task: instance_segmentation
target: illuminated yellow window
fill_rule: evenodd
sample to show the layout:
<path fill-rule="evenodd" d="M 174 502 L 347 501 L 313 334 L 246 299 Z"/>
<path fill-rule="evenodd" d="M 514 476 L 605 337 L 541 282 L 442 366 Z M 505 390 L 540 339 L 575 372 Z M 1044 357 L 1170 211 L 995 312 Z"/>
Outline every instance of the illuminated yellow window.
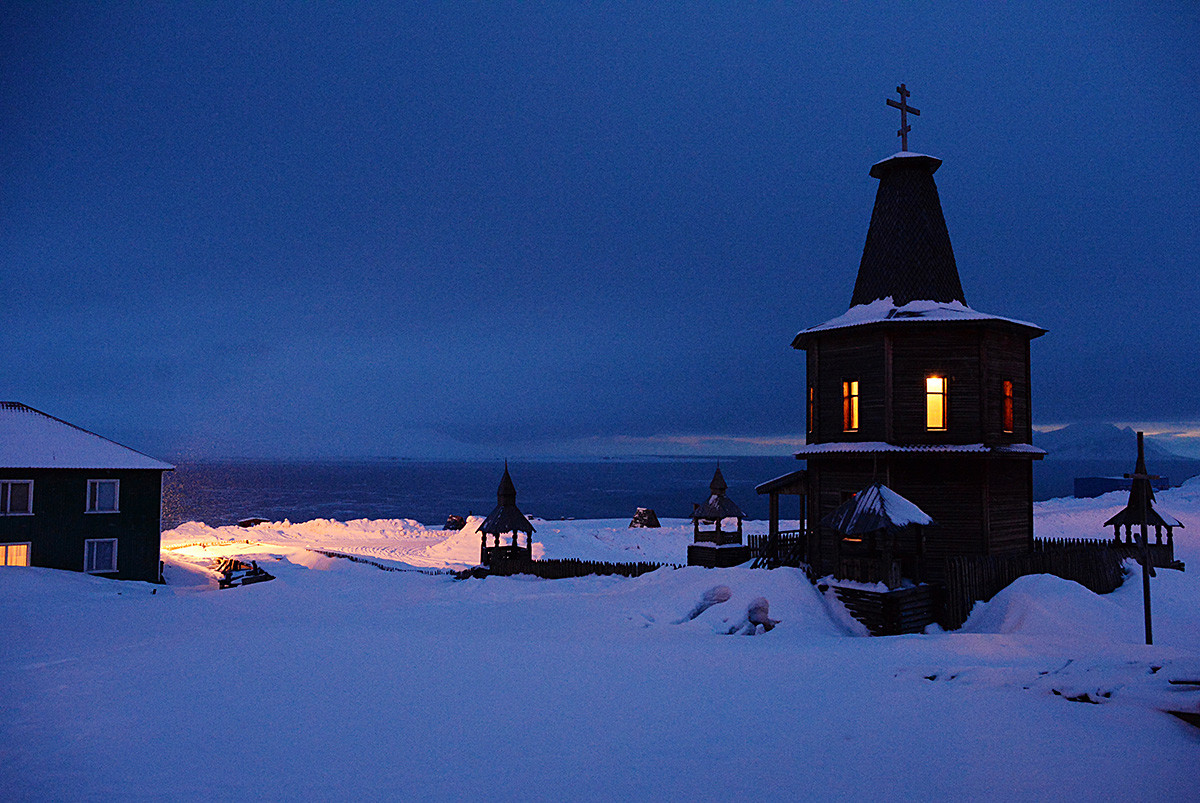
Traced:
<path fill-rule="evenodd" d="M 859 382 L 855 380 L 843 380 L 843 429 L 847 432 L 853 432 L 859 430 Z"/>
<path fill-rule="evenodd" d="M 931 431 L 947 430 L 947 382 L 946 377 L 930 376 L 926 378 L 927 422 L 927 429 Z"/>
<path fill-rule="evenodd" d="M 807 432 L 811 434 L 814 430 L 815 422 L 815 388 L 811 384 L 808 388 L 807 411 Z"/>
<path fill-rule="evenodd" d="M 0 566 L 29 566 L 29 543 L 16 543 L 14 544 L 0 544 Z"/>

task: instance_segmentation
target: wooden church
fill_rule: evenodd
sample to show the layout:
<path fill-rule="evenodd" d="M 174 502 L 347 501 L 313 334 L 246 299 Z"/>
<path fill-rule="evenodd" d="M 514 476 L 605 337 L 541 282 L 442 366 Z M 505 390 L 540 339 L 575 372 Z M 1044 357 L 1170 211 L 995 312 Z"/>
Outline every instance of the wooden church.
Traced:
<path fill-rule="evenodd" d="M 1044 455 L 1031 441 L 1030 341 L 1045 331 L 1030 323 L 980 312 L 967 305 L 934 179 L 941 159 L 907 151 L 907 113 L 920 113 L 907 104 L 907 91 L 900 85 L 901 102 L 887 101 L 902 112 L 903 150 L 871 166 L 870 175 L 880 182 L 848 312 L 800 332 L 791 345 L 807 354 L 807 386 L 805 390 L 806 444 L 795 456 L 808 462 L 802 485 L 805 499 L 804 555 L 815 575 L 873 582 L 897 573 L 915 582 L 941 582 L 947 556 L 1022 553 L 1032 548 L 1032 461 Z M 821 523 L 855 494 L 878 481 L 925 511 L 935 522 L 905 550 L 877 556 L 862 555 L 863 544 Z"/>

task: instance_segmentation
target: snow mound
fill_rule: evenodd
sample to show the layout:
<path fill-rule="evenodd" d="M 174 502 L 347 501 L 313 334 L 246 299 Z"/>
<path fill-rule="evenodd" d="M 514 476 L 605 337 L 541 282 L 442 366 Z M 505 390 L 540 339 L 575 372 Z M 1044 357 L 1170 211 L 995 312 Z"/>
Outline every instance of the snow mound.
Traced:
<path fill-rule="evenodd" d="M 1045 574 L 1023 576 L 1001 591 L 990 602 L 977 602 L 961 632 L 968 633 L 1019 634 L 1050 637 L 1056 640 L 1079 641 L 1090 643 L 1098 641 L 1129 641 L 1131 636 L 1138 633 L 1137 618 L 1110 595 L 1097 595 L 1078 583 Z"/>

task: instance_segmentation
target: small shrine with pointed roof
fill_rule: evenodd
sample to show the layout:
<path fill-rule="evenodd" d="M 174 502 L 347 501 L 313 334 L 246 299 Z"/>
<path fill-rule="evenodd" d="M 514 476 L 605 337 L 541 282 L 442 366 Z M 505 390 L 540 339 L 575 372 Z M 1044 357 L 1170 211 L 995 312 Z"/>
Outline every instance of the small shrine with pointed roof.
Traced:
<path fill-rule="evenodd" d="M 919 507 L 938 523 L 925 532 L 921 559 L 904 559 L 904 570 L 914 582 L 941 582 L 946 557 L 1027 553 L 1032 547 L 1032 461 L 1044 455 L 1031 442 L 1030 342 L 1045 331 L 1032 323 L 977 311 L 967 304 L 934 178 L 942 160 L 909 150 L 907 114 L 920 114 L 907 104 L 908 90 L 900 85 L 901 100 L 888 102 L 902 113 L 902 151 L 873 164 L 869 175 L 879 183 L 849 308 L 844 314 L 799 332 L 791 345 L 806 353 L 807 380 L 803 405 L 807 438 L 795 457 L 806 461 L 804 556 L 815 576 L 831 575 L 855 581 L 891 575 L 896 554 L 863 555 L 863 546 L 827 523 L 832 513 L 862 490 L 879 482 Z"/>
<path fill-rule="evenodd" d="M 481 565 L 490 566 L 494 559 L 517 559 L 532 560 L 532 535 L 536 530 L 516 505 L 516 490 L 508 469 L 506 460 L 503 474 L 498 487 L 497 496 L 498 504 L 485 519 L 478 529 L 481 535 Z M 519 533 L 526 533 L 526 544 L 522 547 L 519 543 Z M 490 547 L 486 544 L 488 535 L 493 535 L 494 545 Z M 504 545 L 501 538 L 505 535 L 510 536 L 510 542 Z"/>
<path fill-rule="evenodd" d="M 1114 542 L 1122 543 L 1122 528 L 1124 532 L 1123 544 L 1137 544 L 1142 523 L 1154 530 L 1156 551 L 1165 551 L 1169 554 L 1164 559 L 1164 565 L 1173 562 L 1173 529 L 1184 525 L 1165 511 L 1159 511 L 1154 508 L 1155 495 L 1151 480 L 1156 477 L 1147 473 L 1144 453 L 1144 433 L 1137 432 L 1137 456 L 1134 473 L 1126 476 L 1132 478 L 1127 506 L 1105 522 L 1104 527 L 1114 527 Z M 1165 544 L 1163 539 L 1164 529 L 1166 536 Z"/>
<path fill-rule="evenodd" d="M 725 567 L 738 565 L 750 559 L 749 547 L 743 544 L 743 512 L 726 494 L 728 487 L 718 464 L 710 485 L 710 495 L 705 503 L 693 505 L 694 543 L 688 547 L 688 565 L 698 565 L 710 567 Z M 723 529 L 723 522 L 734 519 L 737 528 L 730 530 Z"/>

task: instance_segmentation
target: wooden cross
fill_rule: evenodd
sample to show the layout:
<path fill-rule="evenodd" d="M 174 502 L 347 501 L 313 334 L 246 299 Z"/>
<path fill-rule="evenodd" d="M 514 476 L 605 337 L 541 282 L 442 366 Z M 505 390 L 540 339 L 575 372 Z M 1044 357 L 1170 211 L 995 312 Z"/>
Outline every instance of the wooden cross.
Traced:
<path fill-rule="evenodd" d="M 1142 480 L 1147 485 L 1146 492 L 1140 494 L 1141 508 L 1140 540 L 1144 606 L 1145 641 L 1147 645 L 1153 645 L 1150 578 L 1156 576 L 1149 550 L 1147 528 L 1147 495 L 1150 491 L 1149 482 L 1154 479 L 1159 479 L 1159 475 L 1149 475 L 1144 468 L 1144 433 L 1139 431 L 1137 435 L 1138 459 L 1134 473 L 1123 475 L 1135 484 Z M 1136 468 L 1142 468 L 1141 473 Z"/>
<path fill-rule="evenodd" d="M 896 90 L 900 95 L 902 99 L 898 102 L 891 99 L 887 99 L 887 105 L 901 110 L 901 127 L 898 131 L 898 136 L 902 137 L 902 150 L 908 152 L 907 137 L 908 133 L 911 129 L 907 122 L 907 113 L 911 113 L 917 116 L 920 116 L 920 111 L 914 107 L 907 105 L 907 99 L 911 95 L 903 82 Z"/>

